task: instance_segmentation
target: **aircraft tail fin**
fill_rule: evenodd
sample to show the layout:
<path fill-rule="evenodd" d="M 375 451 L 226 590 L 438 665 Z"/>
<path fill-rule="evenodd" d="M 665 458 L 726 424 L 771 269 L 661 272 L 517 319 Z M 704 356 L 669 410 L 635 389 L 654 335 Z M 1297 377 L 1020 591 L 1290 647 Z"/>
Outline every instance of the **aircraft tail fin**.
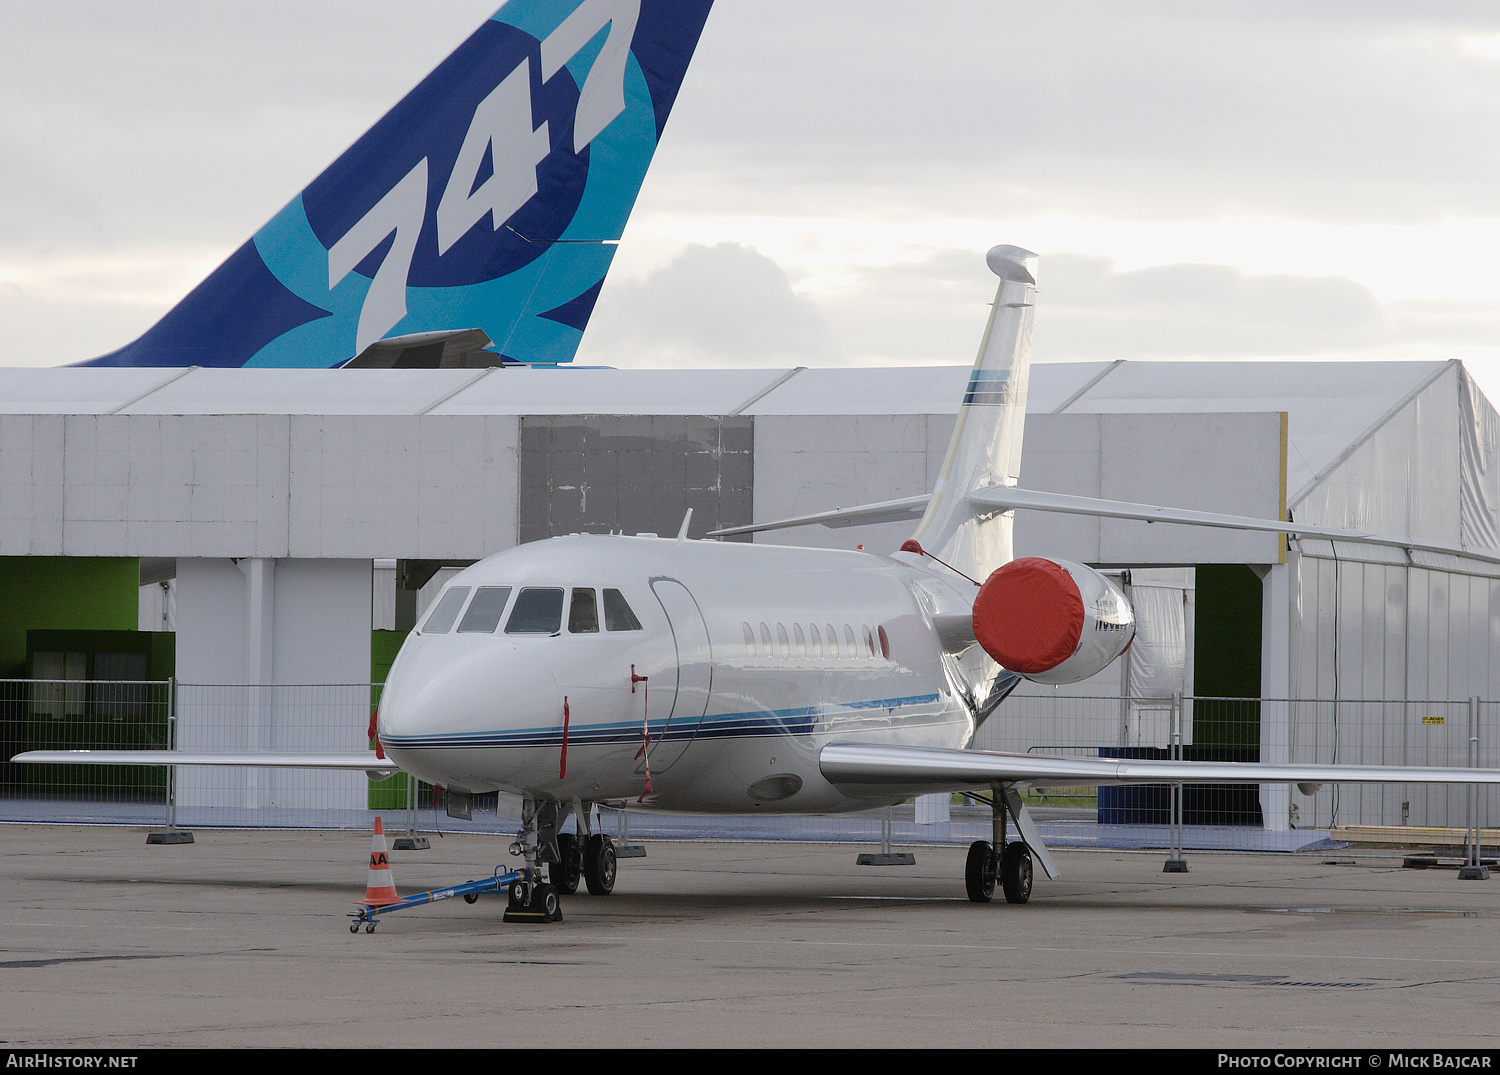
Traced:
<path fill-rule="evenodd" d="M 967 496 L 988 486 L 1018 484 L 1027 394 L 1037 255 L 1016 246 L 996 246 L 988 252 L 985 260 L 1000 282 L 940 474 L 913 539 L 945 562 L 977 579 L 1012 559 L 1012 515 L 975 506 Z"/>
<path fill-rule="evenodd" d="M 335 367 L 347 363 L 387 337 L 469 330 L 487 335 L 497 362 L 558 364 L 572 359 L 707 17 L 712 0 L 510 0 L 282 210 L 137 341 L 83 365 Z"/>

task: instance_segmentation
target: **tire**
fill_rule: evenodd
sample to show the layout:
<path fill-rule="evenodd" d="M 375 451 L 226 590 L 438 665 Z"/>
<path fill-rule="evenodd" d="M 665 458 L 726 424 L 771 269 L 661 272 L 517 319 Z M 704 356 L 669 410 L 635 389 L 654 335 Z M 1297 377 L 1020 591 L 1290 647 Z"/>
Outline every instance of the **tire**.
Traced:
<path fill-rule="evenodd" d="M 1023 842 L 1017 841 L 1007 845 L 1000 860 L 1000 880 L 1006 901 L 1012 904 L 1025 904 L 1030 900 L 1033 884 L 1033 862 L 1029 847 Z"/>
<path fill-rule="evenodd" d="M 988 903 L 993 899 L 997 873 L 996 861 L 991 844 L 986 841 L 975 841 L 969 848 L 965 871 L 965 885 L 969 901 L 980 903 Z"/>
<path fill-rule="evenodd" d="M 577 838 L 572 834 L 560 834 L 557 838 L 561 861 L 548 864 L 548 875 L 550 883 L 562 894 L 573 895 L 577 890 L 583 870 L 582 855 L 579 850 Z"/>
<path fill-rule="evenodd" d="M 525 905 L 524 890 L 524 886 L 523 882 L 518 880 L 511 883 L 508 890 L 508 905 L 510 909 L 517 910 L 522 909 Z"/>
<path fill-rule="evenodd" d="M 537 894 L 537 903 L 549 922 L 559 917 L 559 898 L 556 890 L 549 885 L 547 886 L 538 886 L 540 890 Z"/>
<path fill-rule="evenodd" d="M 615 885 L 617 866 L 615 847 L 609 836 L 600 834 L 589 837 L 583 867 L 583 872 L 588 892 L 592 895 L 607 895 L 611 893 Z"/>

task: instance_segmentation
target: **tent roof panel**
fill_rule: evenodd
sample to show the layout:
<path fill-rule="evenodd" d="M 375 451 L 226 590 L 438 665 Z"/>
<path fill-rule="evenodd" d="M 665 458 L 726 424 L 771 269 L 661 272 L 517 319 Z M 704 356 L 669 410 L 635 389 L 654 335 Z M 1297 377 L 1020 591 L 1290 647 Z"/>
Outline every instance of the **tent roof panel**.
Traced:
<path fill-rule="evenodd" d="M 546 414 L 746 414 L 753 415 L 956 414 L 969 369 L 966 365 L 811 369 L 589 369 L 395 370 L 0 368 L 0 414 L 334 414 L 537 415 Z M 1281 411 L 1289 412 L 1289 490 L 1301 488 L 1384 415 L 1448 364 L 1441 362 L 1127 362 L 1034 363 L 1031 372 L 1027 411 L 1082 413 Z"/>

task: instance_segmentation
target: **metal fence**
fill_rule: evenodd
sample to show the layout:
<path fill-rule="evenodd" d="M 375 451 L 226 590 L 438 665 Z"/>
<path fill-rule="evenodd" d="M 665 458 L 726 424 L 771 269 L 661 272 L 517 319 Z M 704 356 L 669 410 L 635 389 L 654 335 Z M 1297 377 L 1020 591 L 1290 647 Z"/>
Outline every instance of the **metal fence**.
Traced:
<path fill-rule="evenodd" d="M 430 786 L 411 788 L 405 775 L 374 783 L 361 773 L 183 767 L 173 776 L 162 767 L 18 765 L 8 759 L 23 750 L 75 748 L 221 750 L 349 751 L 369 748 L 368 728 L 380 685 L 203 685 L 72 680 L 0 680 L 0 820 L 154 824 L 209 827 L 368 827 L 376 810 L 429 831 L 514 831 L 516 810 L 507 796 L 480 798 L 470 821 L 447 817 Z M 978 730 L 974 747 L 1017 753 L 1231 761 L 1500 767 L 1500 702 L 1086 697 L 1029 689 L 1013 696 Z M 1430 785 L 1327 785 L 1307 795 L 1294 786 L 1245 784 L 1181 788 L 1179 820 L 1189 828 L 1284 833 L 1358 824 L 1465 828 L 1497 816 L 1497 789 Z M 1052 828 L 1046 835 L 1067 846 L 1071 834 L 1092 847 L 1127 838 L 1163 847 L 1174 815 L 1172 788 L 1163 786 L 1050 788 L 1026 794 Z M 762 817 L 675 816 L 641 812 L 630 816 L 637 835 L 873 842 L 880 839 L 882 814 Z M 988 836 L 988 811 L 956 802 L 944 809 L 896 809 L 894 836 L 898 842 L 958 842 Z M 606 828 L 618 832 L 625 819 L 606 815 Z M 1221 833 L 1219 845 L 1240 846 Z"/>

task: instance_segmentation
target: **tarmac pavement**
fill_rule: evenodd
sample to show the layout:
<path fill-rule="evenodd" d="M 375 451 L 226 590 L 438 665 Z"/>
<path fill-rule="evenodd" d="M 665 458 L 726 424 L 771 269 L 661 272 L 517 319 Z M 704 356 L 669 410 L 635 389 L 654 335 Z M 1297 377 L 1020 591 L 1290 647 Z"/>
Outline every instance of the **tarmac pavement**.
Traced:
<path fill-rule="evenodd" d="M 548 926 L 504 925 L 502 899 L 455 900 L 388 915 L 373 935 L 348 933 L 346 914 L 363 891 L 370 836 L 356 832 L 198 831 L 193 845 L 147 847 L 143 828 L 6 825 L 0 828 L 0 1043 L 7 1047 L 290 1046 L 413 1047 L 822 1046 L 1492 1048 L 1500 1041 L 1500 881 L 1459 881 L 1453 870 L 1404 870 L 1392 852 L 1333 851 L 1310 854 L 1190 854 L 1190 874 L 1162 874 L 1162 852 L 1057 851 L 1064 880 L 1039 879 L 1030 905 L 975 905 L 964 899 L 962 847 L 917 848 L 915 867 L 857 867 L 851 845 L 651 841 L 647 858 L 622 861 L 614 895 L 564 897 L 564 922 Z M 506 839 L 462 834 L 434 840 L 432 850 L 390 854 L 401 893 L 487 876 L 504 853 Z"/>

